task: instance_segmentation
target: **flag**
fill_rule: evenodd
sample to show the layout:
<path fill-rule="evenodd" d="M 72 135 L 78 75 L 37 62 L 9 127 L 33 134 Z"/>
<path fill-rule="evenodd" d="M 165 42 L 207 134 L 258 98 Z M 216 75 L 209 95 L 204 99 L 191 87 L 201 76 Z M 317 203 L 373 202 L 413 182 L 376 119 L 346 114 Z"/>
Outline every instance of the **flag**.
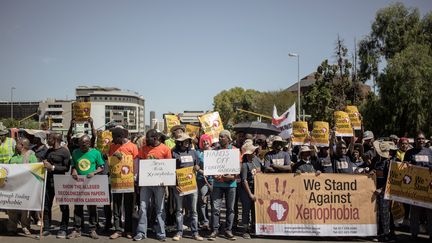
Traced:
<path fill-rule="evenodd" d="M 286 139 L 290 137 L 292 133 L 292 122 L 294 122 L 296 118 L 296 113 L 295 102 L 289 109 L 282 114 L 282 115 L 278 116 L 276 106 L 274 106 L 272 120 L 272 124 L 281 129 L 281 131 L 280 136 L 284 139 Z"/>

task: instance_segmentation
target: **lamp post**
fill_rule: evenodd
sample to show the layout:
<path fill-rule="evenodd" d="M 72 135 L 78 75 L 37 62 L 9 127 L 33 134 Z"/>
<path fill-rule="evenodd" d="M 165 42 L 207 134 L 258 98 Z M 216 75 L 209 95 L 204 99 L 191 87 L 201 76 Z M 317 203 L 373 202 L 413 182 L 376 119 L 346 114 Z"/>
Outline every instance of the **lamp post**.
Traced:
<path fill-rule="evenodd" d="M 299 72 L 300 68 L 299 63 L 300 55 L 295 53 L 289 53 L 288 56 L 291 57 L 297 57 L 298 67 L 298 81 L 297 85 L 298 89 L 298 108 L 297 115 L 298 113 L 298 118 L 300 121 L 301 107 L 301 101 L 300 97 L 301 93 L 301 88 Z"/>
<path fill-rule="evenodd" d="M 13 119 L 13 90 L 17 89 L 15 87 L 11 87 L 11 119 Z"/>

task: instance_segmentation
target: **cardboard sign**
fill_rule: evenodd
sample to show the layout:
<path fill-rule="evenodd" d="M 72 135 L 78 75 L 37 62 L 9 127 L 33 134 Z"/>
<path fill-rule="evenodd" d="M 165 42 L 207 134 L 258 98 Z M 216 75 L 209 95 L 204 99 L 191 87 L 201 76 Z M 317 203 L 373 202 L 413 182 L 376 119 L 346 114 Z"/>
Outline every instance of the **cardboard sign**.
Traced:
<path fill-rule="evenodd" d="M 179 196 L 180 195 L 181 196 L 191 194 L 197 191 L 197 187 L 195 171 L 194 170 L 192 165 L 191 167 L 189 167 L 178 169 L 176 171 L 177 182 L 177 186 L 180 190 Z"/>
<path fill-rule="evenodd" d="M 104 205 L 109 205 L 110 203 L 109 197 L 108 176 L 106 175 L 96 175 L 92 178 L 88 178 L 83 175 L 79 175 L 77 180 L 73 179 L 71 175 L 54 175 L 54 182 L 55 196 L 58 204 L 63 205 L 95 205 L 99 206 Z"/>
<path fill-rule="evenodd" d="M 221 150 L 204 150 L 204 175 L 217 175 L 236 174 L 240 174 L 240 154 L 239 149 L 225 149 Z"/>
<path fill-rule="evenodd" d="M 432 178 L 429 172 L 429 169 L 424 167 L 412 166 L 408 167 L 407 163 L 393 162 L 390 165 L 389 175 L 386 186 L 385 199 L 392 200 L 413 205 L 432 209 Z"/>
<path fill-rule="evenodd" d="M 164 159 L 160 160 L 154 159 L 149 159 L 147 160 L 140 160 L 139 165 L 139 186 L 176 186 L 176 159 Z"/>
<path fill-rule="evenodd" d="M 133 155 L 127 155 L 123 154 L 121 161 L 115 156 L 111 156 L 108 158 L 109 163 L 110 175 L 111 189 L 112 193 L 121 193 L 134 192 L 134 186 Z"/>
<path fill-rule="evenodd" d="M 361 123 L 360 114 L 356 106 L 346 106 L 346 112 L 348 113 L 352 126 L 355 130 L 361 130 Z"/>
<path fill-rule="evenodd" d="M 219 134 L 224 128 L 220 117 L 218 112 L 214 112 L 206 114 L 199 116 L 199 120 L 201 124 L 201 126 L 205 134 L 212 136 L 212 142 L 215 143 L 219 141 Z"/>
<path fill-rule="evenodd" d="M 0 164 L 0 208 L 2 209 L 25 210 L 40 211 L 42 207 L 45 196 L 44 196 L 43 192 L 45 177 L 45 169 L 42 163 L 32 163 L 30 164 Z"/>
<path fill-rule="evenodd" d="M 255 203 L 256 217 L 256 235 L 265 235 L 304 236 L 373 236 L 377 235 L 376 206 L 374 193 L 375 189 L 375 179 L 366 175 L 330 174 L 322 174 L 317 176 L 313 173 L 305 173 L 298 175 L 290 173 L 268 174 L 258 173 L 255 177 L 255 195 L 257 199 Z"/>
<path fill-rule="evenodd" d="M 293 136 L 292 141 L 293 145 L 303 145 L 305 144 L 309 134 L 308 130 L 308 126 L 307 122 L 303 121 L 297 121 L 293 122 Z"/>
<path fill-rule="evenodd" d="M 341 137 L 350 137 L 354 136 L 350 120 L 348 114 L 348 113 L 341 111 L 335 111 L 334 114 L 334 118 L 336 126 L 336 130 L 335 135 Z"/>
<path fill-rule="evenodd" d="M 166 127 L 167 130 L 164 132 L 167 133 L 167 134 L 171 132 L 171 128 L 177 125 L 180 125 L 180 121 L 177 115 L 164 115 Z"/>
<path fill-rule="evenodd" d="M 311 136 L 312 138 L 312 145 L 314 145 L 318 147 L 328 147 L 329 145 L 329 126 L 328 122 L 319 121 L 315 121 L 314 123 L 313 121 L 313 128 Z"/>
<path fill-rule="evenodd" d="M 73 113 L 76 121 L 80 122 L 87 121 L 90 116 L 91 108 L 91 103 L 89 102 L 74 102 L 73 105 Z"/>

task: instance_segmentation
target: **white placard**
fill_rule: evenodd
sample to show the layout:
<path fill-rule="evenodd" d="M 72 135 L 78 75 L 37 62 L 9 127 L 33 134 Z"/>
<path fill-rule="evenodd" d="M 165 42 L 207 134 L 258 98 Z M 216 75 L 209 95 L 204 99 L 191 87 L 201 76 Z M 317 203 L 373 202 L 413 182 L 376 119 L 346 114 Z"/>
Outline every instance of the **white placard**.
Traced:
<path fill-rule="evenodd" d="M 168 186 L 172 186 L 176 185 L 176 159 L 163 159 L 159 160 L 153 159 L 147 160 L 140 160 L 139 165 L 139 186 L 161 186 L 159 185 Z"/>
<path fill-rule="evenodd" d="M 54 175 L 54 180 L 55 196 L 58 204 L 63 205 L 97 205 L 97 206 L 110 204 L 109 196 L 108 177 L 107 175 L 96 175 L 92 178 L 88 178 L 84 175 L 80 175 L 76 181 L 71 175 Z"/>
<path fill-rule="evenodd" d="M 208 150 L 204 151 L 204 175 L 215 175 L 236 174 L 240 174 L 240 154 L 239 149 L 224 149 L 222 150 Z"/>

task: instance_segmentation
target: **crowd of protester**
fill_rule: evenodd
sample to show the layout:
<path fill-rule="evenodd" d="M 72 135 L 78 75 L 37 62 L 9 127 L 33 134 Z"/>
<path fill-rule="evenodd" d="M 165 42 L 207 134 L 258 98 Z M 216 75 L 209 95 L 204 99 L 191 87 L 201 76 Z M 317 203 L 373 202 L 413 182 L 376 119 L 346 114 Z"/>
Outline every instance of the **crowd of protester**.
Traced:
<path fill-rule="evenodd" d="M 111 128 L 112 138 L 107 151 L 95 148 L 96 132 L 90 118 L 91 134 L 73 134 L 74 120 L 64 142 L 60 134 L 54 132 L 44 133 L 26 133 L 16 141 L 8 136 L 8 131 L 3 128 L 0 132 L 0 163 L 20 164 L 42 161 L 48 172 L 43 216 L 38 212 L 7 210 L 9 220 L 6 228 L 11 235 L 17 235 L 17 225 L 21 225 L 22 232 L 27 235 L 32 234 L 30 225 L 32 220 L 35 224 L 43 225 L 43 235 L 47 236 L 55 232 L 58 238 L 76 238 L 81 236 L 84 224 L 83 206 L 75 205 L 73 215 L 73 226 L 69 223 L 70 209 L 68 205 L 60 205 L 61 217 L 59 230 L 54 231 L 52 225 L 52 209 L 55 196 L 53 174 L 69 174 L 76 179 L 78 175 L 84 175 L 90 178 L 97 174 L 109 174 L 108 157 L 115 156 L 120 159 L 125 155 L 132 155 L 136 166 L 140 159 L 176 159 L 176 169 L 193 166 L 197 176 L 197 192 L 182 196 L 175 186 L 167 187 L 163 185 L 157 186 L 138 187 L 138 165 L 134 169 L 136 184 L 134 193 L 113 193 L 110 199 L 112 204 L 103 207 L 104 222 L 99 221 L 97 206 L 87 206 L 89 231 L 89 236 L 97 240 L 101 231 L 109 235 L 110 239 L 124 237 L 137 241 L 147 238 L 148 229 L 152 230 L 159 241 L 166 241 L 168 228 L 174 231 L 172 240 L 177 241 L 181 240 L 186 230 L 191 232 L 191 238 L 201 242 L 205 236 L 212 241 L 221 235 L 230 240 L 235 240 L 237 235 L 249 240 L 254 234 L 254 203 L 257 199 L 254 194 L 254 174 L 259 173 L 314 173 L 318 175 L 323 173 L 367 174 L 376 176 L 376 194 L 378 210 L 378 241 L 390 241 L 396 238 L 390 201 L 384 199 L 384 190 L 391 161 L 398 161 L 417 166 L 426 167 L 432 172 L 432 151 L 424 133 L 418 131 L 412 143 L 405 137 L 398 138 L 395 134 L 385 138 L 376 138 L 371 130 L 363 132 L 357 137 L 335 137 L 333 132 L 330 136 L 329 147 L 319 147 L 306 145 L 294 146 L 288 141 L 278 136 L 237 132 L 234 138 L 228 130 L 221 131 L 218 143 L 213 143 L 212 137 L 206 134 L 191 137 L 182 125 L 173 126 L 168 136 L 155 129 L 148 130 L 145 135 L 130 137 L 128 130 L 119 126 Z M 204 176 L 204 150 L 240 149 L 241 157 L 241 175 Z M 409 225 L 412 237 L 417 239 L 421 226 L 426 226 L 432 240 L 432 209 L 404 204 L 405 212 L 404 224 Z M 82 164 L 83 159 L 91 163 Z"/>

